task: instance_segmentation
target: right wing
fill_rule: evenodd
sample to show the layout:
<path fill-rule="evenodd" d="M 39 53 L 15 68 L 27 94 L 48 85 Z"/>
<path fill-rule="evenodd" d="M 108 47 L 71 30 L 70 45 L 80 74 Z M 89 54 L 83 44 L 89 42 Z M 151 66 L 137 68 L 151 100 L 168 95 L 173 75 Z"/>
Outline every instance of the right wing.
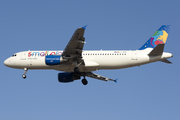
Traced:
<path fill-rule="evenodd" d="M 111 81 L 117 82 L 117 78 L 116 80 L 105 77 L 91 72 L 87 72 L 86 75 L 86 76 L 97 79 L 101 80 L 106 81 L 110 80 Z"/>
<path fill-rule="evenodd" d="M 82 54 L 83 48 L 85 41 L 84 34 L 86 26 L 85 26 L 81 28 L 78 28 L 74 33 L 69 42 L 65 48 L 62 54 L 62 57 L 64 61 L 67 61 L 63 64 L 72 64 L 76 66 L 76 67 L 81 64 L 84 64 L 84 62 L 82 58 Z"/>
<path fill-rule="evenodd" d="M 86 26 L 85 26 L 81 28 L 78 28 L 74 33 L 69 42 L 65 48 L 62 54 L 62 57 L 65 58 L 72 58 L 77 57 L 81 58 L 82 57 L 82 53 L 83 47 L 85 42 L 84 33 Z"/>

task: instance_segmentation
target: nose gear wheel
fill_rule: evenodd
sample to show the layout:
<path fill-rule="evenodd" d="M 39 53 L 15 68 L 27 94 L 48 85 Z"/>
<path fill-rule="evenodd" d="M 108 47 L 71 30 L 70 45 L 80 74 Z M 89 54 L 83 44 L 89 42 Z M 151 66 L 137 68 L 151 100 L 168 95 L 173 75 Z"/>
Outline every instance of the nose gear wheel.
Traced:
<path fill-rule="evenodd" d="M 21 76 L 25 79 L 26 78 L 26 74 L 28 70 L 28 68 L 24 68 L 24 74 Z"/>

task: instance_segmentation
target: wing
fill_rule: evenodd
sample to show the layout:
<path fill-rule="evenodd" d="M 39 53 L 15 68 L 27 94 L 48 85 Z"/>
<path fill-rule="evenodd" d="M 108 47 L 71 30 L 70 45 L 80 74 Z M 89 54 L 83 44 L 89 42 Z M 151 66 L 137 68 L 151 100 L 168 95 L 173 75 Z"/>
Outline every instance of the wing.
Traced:
<path fill-rule="evenodd" d="M 83 26 L 85 27 L 79 28 L 74 32 L 74 33 L 69 42 L 65 48 L 62 54 L 62 57 L 65 59 L 80 58 L 82 58 L 82 53 L 83 47 L 85 42 L 84 33 L 86 26 Z"/>
<path fill-rule="evenodd" d="M 86 76 L 97 79 L 101 80 L 106 81 L 110 80 L 111 81 L 117 82 L 117 78 L 116 80 L 105 77 L 91 72 L 87 72 L 86 75 Z"/>

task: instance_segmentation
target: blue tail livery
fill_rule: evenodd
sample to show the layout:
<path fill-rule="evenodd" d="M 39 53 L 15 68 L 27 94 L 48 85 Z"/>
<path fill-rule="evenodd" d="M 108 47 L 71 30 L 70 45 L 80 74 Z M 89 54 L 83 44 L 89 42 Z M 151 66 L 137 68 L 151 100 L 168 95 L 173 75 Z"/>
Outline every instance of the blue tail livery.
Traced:
<path fill-rule="evenodd" d="M 142 50 L 148 48 L 154 48 L 159 44 L 165 44 L 168 36 L 171 25 L 162 25 L 151 37 L 139 50 Z"/>

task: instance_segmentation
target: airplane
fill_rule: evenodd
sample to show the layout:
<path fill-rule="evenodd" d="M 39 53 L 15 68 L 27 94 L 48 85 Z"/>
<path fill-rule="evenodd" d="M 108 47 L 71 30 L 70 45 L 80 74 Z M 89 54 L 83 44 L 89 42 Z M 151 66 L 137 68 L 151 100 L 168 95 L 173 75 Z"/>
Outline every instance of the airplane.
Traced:
<path fill-rule="evenodd" d="M 22 76 L 25 80 L 28 69 L 51 69 L 60 71 L 64 71 L 62 73 L 58 73 L 58 81 L 66 83 L 81 79 L 83 77 L 82 81 L 83 85 L 89 84 L 85 77 L 89 77 L 105 81 L 112 81 L 117 82 L 117 79 L 113 79 L 102 76 L 92 72 L 93 71 L 104 69 L 104 70 L 119 69 L 137 66 L 159 61 L 166 63 L 172 63 L 166 59 L 173 57 L 173 54 L 167 52 L 163 52 L 164 50 L 164 46 L 166 42 L 169 32 L 171 25 L 162 25 L 148 40 L 143 46 L 136 50 L 90 50 L 88 51 L 83 49 L 85 42 L 86 44 L 84 34 L 87 25 L 77 29 L 74 33 L 69 42 L 63 51 L 62 50 L 46 51 L 24 51 L 16 53 L 4 61 L 4 65 L 11 68 L 19 69 L 23 69 L 24 73 Z"/>

